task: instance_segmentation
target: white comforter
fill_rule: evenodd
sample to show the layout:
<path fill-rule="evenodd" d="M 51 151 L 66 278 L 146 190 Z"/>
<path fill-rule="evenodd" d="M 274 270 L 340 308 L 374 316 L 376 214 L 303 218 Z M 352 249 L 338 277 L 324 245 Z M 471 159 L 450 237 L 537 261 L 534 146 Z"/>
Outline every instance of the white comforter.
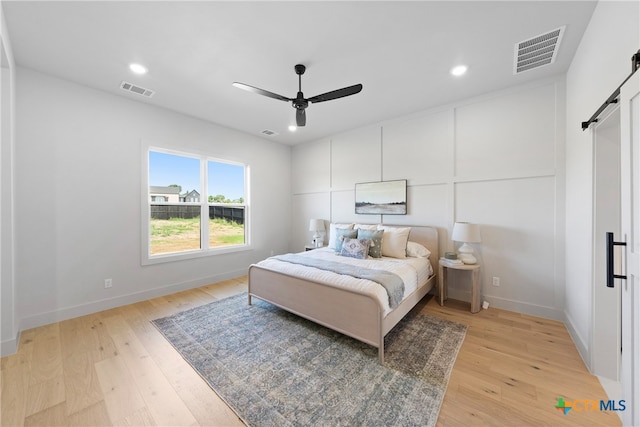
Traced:
<path fill-rule="evenodd" d="M 320 248 L 300 254 L 311 257 L 346 263 L 372 269 L 384 270 L 397 274 L 404 282 L 405 286 L 404 297 L 408 296 L 419 286 L 423 285 L 432 274 L 432 268 L 427 258 L 410 258 L 400 259 L 385 257 L 376 259 L 372 258 L 362 260 L 336 255 L 332 249 Z M 391 311 L 387 293 L 383 286 L 370 280 L 356 278 L 302 265 L 294 264 L 270 258 L 257 263 L 261 267 L 334 286 L 352 289 L 375 297 L 379 300 L 385 315 Z"/>

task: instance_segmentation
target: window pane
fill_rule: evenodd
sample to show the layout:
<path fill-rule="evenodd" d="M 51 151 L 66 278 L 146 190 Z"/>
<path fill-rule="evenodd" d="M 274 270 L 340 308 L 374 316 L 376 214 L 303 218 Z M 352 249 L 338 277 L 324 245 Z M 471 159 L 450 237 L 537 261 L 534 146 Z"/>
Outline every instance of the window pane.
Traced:
<path fill-rule="evenodd" d="M 208 181 L 209 203 L 235 203 L 244 204 L 244 166 L 212 161 L 208 161 Z"/>
<path fill-rule="evenodd" d="M 149 151 L 149 181 L 150 190 L 155 190 L 155 187 L 162 187 L 157 190 L 165 190 L 168 186 L 173 188 L 173 194 L 178 194 L 184 198 L 186 195 L 200 195 L 200 160 L 196 158 L 177 155 L 154 151 Z M 166 201 L 173 202 L 180 202 L 179 197 L 172 196 Z M 150 192 L 151 195 L 159 195 L 164 196 L 167 194 Z M 177 187 L 178 191 L 174 191 Z"/>
<path fill-rule="evenodd" d="M 154 255 L 195 250 L 201 249 L 200 228 L 200 206 L 161 206 L 161 208 L 170 208 L 174 211 L 168 219 L 154 218 L 154 206 L 152 205 L 152 211 L 150 223 L 151 227 L 150 254 Z M 197 209 L 197 215 L 189 217 L 187 208 Z M 182 218 L 180 215 L 187 216 Z"/>
<path fill-rule="evenodd" d="M 215 247 L 245 244 L 245 209 L 244 184 L 245 170 L 244 166 L 213 161 L 208 161 L 208 202 L 214 205 L 209 205 L 209 247 Z"/>
<path fill-rule="evenodd" d="M 150 216 L 150 255 L 181 252 L 201 249 L 200 232 L 201 228 L 200 219 L 200 206 L 185 203 L 200 198 L 200 159 L 153 151 L 149 151 L 149 186 Z"/>

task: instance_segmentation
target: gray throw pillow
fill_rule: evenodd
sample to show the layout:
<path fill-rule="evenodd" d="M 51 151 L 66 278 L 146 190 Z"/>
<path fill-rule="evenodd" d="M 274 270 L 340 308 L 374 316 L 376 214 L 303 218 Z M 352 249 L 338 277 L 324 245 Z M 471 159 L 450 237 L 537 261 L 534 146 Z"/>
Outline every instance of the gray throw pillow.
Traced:
<path fill-rule="evenodd" d="M 373 245 L 369 249 L 369 255 L 373 258 L 382 258 L 382 241 L 384 230 L 372 230 L 358 229 L 357 239 L 367 239 L 372 241 Z"/>
<path fill-rule="evenodd" d="M 335 252 L 340 254 L 342 249 L 343 241 L 346 238 L 356 238 L 358 230 L 342 229 L 336 229 L 336 235 Z"/>
<path fill-rule="evenodd" d="M 341 250 L 340 255 L 360 259 L 366 259 L 368 255 L 371 244 L 371 240 L 365 239 L 361 239 L 345 238 Z"/>

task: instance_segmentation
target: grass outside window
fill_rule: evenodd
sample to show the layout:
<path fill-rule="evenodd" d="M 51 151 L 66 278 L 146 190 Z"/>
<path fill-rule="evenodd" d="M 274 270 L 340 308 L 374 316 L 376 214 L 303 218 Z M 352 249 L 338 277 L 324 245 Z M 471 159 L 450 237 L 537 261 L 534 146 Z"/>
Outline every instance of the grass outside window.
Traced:
<path fill-rule="evenodd" d="M 200 216 L 188 219 L 178 218 L 171 218 L 166 220 L 156 219 L 150 219 L 151 231 L 150 255 L 154 255 L 196 250 L 201 249 L 200 234 Z M 245 232 L 243 224 L 238 223 L 221 218 L 209 219 L 209 247 L 211 248 L 235 245 L 241 245 L 245 243 Z"/>

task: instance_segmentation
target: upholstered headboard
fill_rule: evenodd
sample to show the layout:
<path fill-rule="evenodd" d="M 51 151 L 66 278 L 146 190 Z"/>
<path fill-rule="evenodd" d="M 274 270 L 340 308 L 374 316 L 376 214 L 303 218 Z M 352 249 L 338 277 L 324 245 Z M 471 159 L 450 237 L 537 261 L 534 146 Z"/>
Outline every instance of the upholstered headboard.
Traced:
<path fill-rule="evenodd" d="M 431 252 L 430 261 L 435 273 L 438 269 L 438 261 L 440 257 L 439 252 L 439 247 L 438 232 L 435 227 L 425 226 L 401 225 L 389 224 L 382 224 L 391 227 L 410 227 L 411 229 L 409 236 L 409 240 L 423 245 Z"/>
<path fill-rule="evenodd" d="M 439 252 L 438 232 L 436 228 L 427 226 L 411 226 L 411 231 L 409 235 L 409 240 L 419 243 L 426 247 L 431 253 L 429 258 L 433 268 L 433 271 L 436 272 L 438 268 Z"/>

